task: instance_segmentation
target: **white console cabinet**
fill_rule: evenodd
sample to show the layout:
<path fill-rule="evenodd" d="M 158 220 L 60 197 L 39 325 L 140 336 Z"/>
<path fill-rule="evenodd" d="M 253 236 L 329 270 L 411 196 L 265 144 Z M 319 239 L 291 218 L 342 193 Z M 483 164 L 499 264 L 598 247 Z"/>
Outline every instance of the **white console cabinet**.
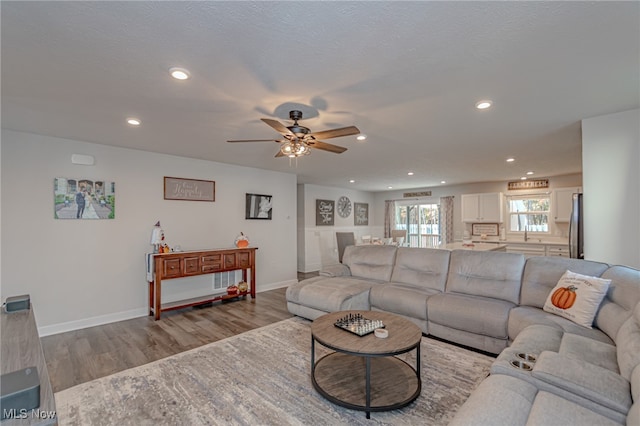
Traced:
<path fill-rule="evenodd" d="M 483 193 L 481 194 L 464 194 L 461 196 L 462 218 L 462 222 L 489 223 L 503 223 L 504 198 L 502 193 Z"/>

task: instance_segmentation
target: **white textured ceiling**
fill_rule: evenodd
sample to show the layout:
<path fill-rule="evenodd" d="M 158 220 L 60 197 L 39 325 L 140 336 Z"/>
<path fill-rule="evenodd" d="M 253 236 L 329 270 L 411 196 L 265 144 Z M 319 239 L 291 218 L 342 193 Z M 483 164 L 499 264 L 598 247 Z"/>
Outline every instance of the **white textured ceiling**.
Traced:
<path fill-rule="evenodd" d="M 371 190 L 399 189 L 470 182 L 518 179 L 526 170 L 534 170 L 537 178 L 581 171 L 581 119 L 640 107 L 640 2 L 52 2 L 1 2 L 2 128 L 293 173 L 299 182 Z M 362 143 L 349 136 L 326 141 L 349 148 L 341 155 L 315 150 L 292 166 L 287 158 L 274 158 L 278 146 L 274 143 L 228 144 L 225 140 L 277 138 L 278 134 L 258 119 L 269 116 L 289 125 L 288 112 L 294 104 L 313 117 L 300 123 L 315 131 L 356 124 L 369 138 Z M 175 65 L 189 69 L 193 78 L 183 82 L 172 80 L 166 71 Z M 473 104 L 485 97 L 494 100 L 493 109 L 476 111 Z M 138 129 L 124 124 L 127 116 L 139 117 L 143 123 Z M 505 164 L 506 156 L 515 156 L 515 163 Z"/>

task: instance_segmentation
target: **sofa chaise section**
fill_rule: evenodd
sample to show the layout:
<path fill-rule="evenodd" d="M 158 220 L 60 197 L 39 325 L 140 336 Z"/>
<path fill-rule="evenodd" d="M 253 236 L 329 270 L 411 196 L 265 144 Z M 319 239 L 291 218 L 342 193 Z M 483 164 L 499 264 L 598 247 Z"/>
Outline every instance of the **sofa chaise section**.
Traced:
<path fill-rule="evenodd" d="M 520 294 L 520 285 L 525 262 L 524 256 L 520 254 L 499 252 L 480 252 L 461 250 L 452 250 L 445 292 L 427 298 L 428 326 L 429 334 L 454 342 L 496 354 L 508 346 L 507 324 L 509 313 L 518 303 Z"/>
<path fill-rule="evenodd" d="M 370 293 L 370 300 L 371 310 L 385 311 L 399 315 L 411 321 L 420 327 L 424 334 L 428 334 L 427 307 L 427 300 L 430 296 L 444 292 L 449 267 L 450 251 L 446 250 L 425 248 L 399 248 L 397 254 L 390 282 L 372 287 Z"/>
<path fill-rule="evenodd" d="M 369 292 L 372 287 L 384 282 L 388 282 L 391 277 L 396 254 L 397 246 L 346 246 L 343 258 L 343 263 L 323 270 L 320 276 L 301 281 L 288 287 L 286 293 L 287 307 L 292 314 L 313 320 L 327 313 L 345 310 L 370 310 Z"/>

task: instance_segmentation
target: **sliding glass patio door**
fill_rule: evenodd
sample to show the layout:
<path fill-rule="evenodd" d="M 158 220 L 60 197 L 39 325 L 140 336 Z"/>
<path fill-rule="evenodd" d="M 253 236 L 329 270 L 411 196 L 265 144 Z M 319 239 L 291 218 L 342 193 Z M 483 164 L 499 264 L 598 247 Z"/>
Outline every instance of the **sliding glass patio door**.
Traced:
<path fill-rule="evenodd" d="M 436 247 L 440 244 L 439 213 L 439 204 L 407 204 L 401 205 L 398 203 L 396 210 L 396 229 L 402 229 L 407 231 L 407 236 L 406 241 L 410 247 Z"/>

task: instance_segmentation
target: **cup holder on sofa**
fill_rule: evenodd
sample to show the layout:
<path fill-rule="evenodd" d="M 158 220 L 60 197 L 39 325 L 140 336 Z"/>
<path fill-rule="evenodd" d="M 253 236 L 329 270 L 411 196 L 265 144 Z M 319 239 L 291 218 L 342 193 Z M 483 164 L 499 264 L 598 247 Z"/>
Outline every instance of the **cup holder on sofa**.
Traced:
<path fill-rule="evenodd" d="M 523 353 L 517 353 L 517 357 L 523 360 L 531 363 L 535 363 L 537 359 L 537 356 L 533 354 Z"/>
<path fill-rule="evenodd" d="M 531 364 L 520 359 L 515 359 L 510 361 L 510 365 L 515 368 L 526 371 L 531 371 L 533 368 Z"/>

